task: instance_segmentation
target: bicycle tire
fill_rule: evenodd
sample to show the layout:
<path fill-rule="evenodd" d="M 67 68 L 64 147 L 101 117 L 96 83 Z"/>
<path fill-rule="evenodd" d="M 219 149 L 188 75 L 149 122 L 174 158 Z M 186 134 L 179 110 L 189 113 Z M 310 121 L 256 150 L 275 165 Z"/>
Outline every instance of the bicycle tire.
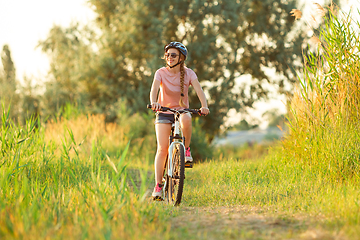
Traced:
<path fill-rule="evenodd" d="M 185 155 L 184 148 L 179 144 L 174 148 L 173 155 L 173 163 L 172 176 L 171 178 L 168 174 L 167 179 L 167 187 L 166 196 L 169 203 L 175 206 L 179 205 L 181 202 L 183 190 L 185 174 Z"/>

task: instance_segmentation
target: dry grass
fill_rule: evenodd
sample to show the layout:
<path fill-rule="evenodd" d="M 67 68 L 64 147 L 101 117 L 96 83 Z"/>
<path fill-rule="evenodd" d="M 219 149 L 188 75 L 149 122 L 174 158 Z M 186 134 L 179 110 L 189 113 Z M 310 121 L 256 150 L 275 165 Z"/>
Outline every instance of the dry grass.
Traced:
<path fill-rule="evenodd" d="M 56 121 L 53 120 L 46 124 L 45 133 L 45 142 L 59 146 L 56 153 L 58 154 L 63 150 L 59 147 L 65 144 L 71 149 L 69 153 L 72 158 L 75 154 L 75 149 L 79 151 L 78 153 L 89 156 L 94 146 L 108 146 L 113 149 L 124 149 L 129 140 L 125 133 L 125 129 L 114 123 L 105 123 L 105 115 L 80 115 L 69 120 L 67 119 L 59 119 Z M 73 134 L 73 140 L 71 139 Z"/>
<path fill-rule="evenodd" d="M 358 73 L 360 69 L 359 58 L 355 49 L 360 49 L 359 38 L 355 33 L 351 31 L 351 22 L 349 17 L 341 16 L 342 21 L 335 16 L 335 11 L 330 7 L 330 18 L 327 22 L 327 31 L 323 30 L 320 36 L 314 36 L 309 40 L 318 47 L 318 52 L 314 54 L 307 53 L 304 59 L 305 71 L 305 78 L 302 82 L 302 87 L 295 90 L 291 105 L 293 116 L 298 123 L 296 127 L 305 127 L 309 129 L 317 126 L 330 127 L 337 126 L 339 122 L 344 120 L 353 122 L 359 120 L 359 108 L 360 94 L 359 89 L 360 85 L 360 81 Z M 318 4 L 315 4 L 318 13 L 323 17 L 327 11 Z M 295 18 L 299 17 L 294 12 Z"/>
<path fill-rule="evenodd" d="M 291 112 L 289 116 L 290 133 L 283 143 L 285 154 L 289 160 L 318 169 L 321 174 L 328 177 L 330 181 L 346 181 L 357 178 L 360 167 L 358 160 L 360 143 L 359 138 L 360 126 L 359 122 L 360 116 L 359 108 L 360 100 L 360 79 L 359 75 L 360 65 L 360 58 L 358 52 L 360 48 L 359 33 L 353 29 L 354 24 L 360 26 L 360 22 L 354 23 L 350 16 L 330 7 L 318 35 L 314 40 L 318 49 L 304 53 L 304 77 L 300 81 L 301 86 L 295 89 L 290 106 Z M 321 6 L 315 5 L 320 15 L 324 17 L 325 11 Z"/>
<path fill-rule="evenodd" d="M 297 9 L 292 9 L 292 11 L 290 13 L 293 15 L 290 15 L 295 17 L 295 20 L 300 19 L 301 19 L 302 15 L 302 11 L 301 11 Z"/>

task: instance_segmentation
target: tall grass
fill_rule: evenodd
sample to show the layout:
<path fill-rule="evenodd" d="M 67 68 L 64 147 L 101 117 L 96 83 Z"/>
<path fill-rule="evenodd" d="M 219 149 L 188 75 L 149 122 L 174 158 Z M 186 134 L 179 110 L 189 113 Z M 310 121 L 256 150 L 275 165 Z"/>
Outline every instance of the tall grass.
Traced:
<path fill-rule="evenodd" d="M 324 18 L 324 26 L 316 37 L 317 51 L 313 53 L 308 53 L 304 58 L 304 66 L 305 77 L 301 81 L 301 85 L 295 92 L 290 109 L 290 132 L 283 144 L 285 150 L 284 152 L 291 161 L 315 168 L 321 169 L 323 174 L 333 180 L 345 180 L 359 177 L 360 163 L 360 114 L 359 110 L 360 96 L 360 79 L 359 75 L 360 65 L 360 48 L 359 33 L 354 28 L 360 28 L 360 23 L 353 20 L 350 14 L 344 14 L 338 9 L 330 8 Z"/>
<path fill-rule="evenodd" d="M 158 209 L 145 201 L 148 187 L 144 176 L 140 185 L 132 186 L 132 177 L 127 169 L 129 162 L 129 140 L 124 134 L 122 129 L 112 124 L 105 124 L 103 116 L 87 116 L 79 115 L 72 119 L 59 119 L 46 125 L 39 120 L 29 119 L 24 127 L 17 126 L 10 120 L 8 112 L 3 110 L 0 134 L 1 157 L 0 168 L 0 238 L 41 239 L 144 239 L 153 238 L 160 230 L 165 236 L 169 228 L 165 225 L 158 227 L 157 223 L 167 216 L 161 212 L 166 210 Z M 109 156 L 104 145 L 108 147 L 118 148 L 113 156 Z"/>

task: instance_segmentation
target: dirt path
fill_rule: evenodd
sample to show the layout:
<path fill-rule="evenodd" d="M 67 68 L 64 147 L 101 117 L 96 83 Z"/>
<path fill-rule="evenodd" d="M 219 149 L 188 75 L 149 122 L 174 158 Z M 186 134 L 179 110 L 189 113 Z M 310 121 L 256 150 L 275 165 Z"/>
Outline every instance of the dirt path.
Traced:
<path fill-rule="evenodd" d="M 348 238 L 342 233 L 328 228 L 324 228 L 326 219 L 321 216 L 297 215 L 297 216 L 261 209 L 256 207 L 243 205 L 230 207 L 188 207 L 181 205 L 178 209 L 177 213 L 171 219 L 171 228 L 179 233 L 180 239 L 190 240 L 197 239 L 215 240 L 240 239 L 257 239 L 272 240 L 285 239 L 318 240 L 347 240 Z M 148 191 L 149 195 L 149 202 L 153 201 L 150 195 L 153 189 L 149 187 Z M 151 171 L 148 175 L 149 181 L 152 181 Z M 184 238 L 184 234 L 189 237 Z M 160 204 L 166 204 L 164 201 Z"/>
<path fill-rule="evenodd" d="M 269 214 L 262 210 L 253 207 L 245 206 L 240 206 L 236 207 L 206 207 L 202 208 L 194 207 L 181 207 L 180 214 L 172 219 L 172 227 L 179 230 L 186 230 L 193 239 L 283 239 L 347 239 L 340 234 L 321 228 L 318 223 L 324 220 L 319 217 L 309 222 L 309 217 L 303 216 L 287 216 L 279 214 Z"/>

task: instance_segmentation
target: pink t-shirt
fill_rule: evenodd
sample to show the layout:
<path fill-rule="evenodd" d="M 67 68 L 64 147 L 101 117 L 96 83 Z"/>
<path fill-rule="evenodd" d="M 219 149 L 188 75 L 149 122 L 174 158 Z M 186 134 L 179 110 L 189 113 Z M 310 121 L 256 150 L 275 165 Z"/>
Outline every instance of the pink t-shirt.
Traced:
<path fill-rule="evenodd" d="M 171 73 L 166 67 L 162 67 L 155 72 L 154 80 L 160 81 L 160 91 L 158 101 L 161 105 L 161 106 L 178 109 L 181 108 L 179 102 L 181 94 L 180 77 L 180 72 L 176 74 Z M 185 71 L 184 82 L 184 96 L 183 100 L 187 108 L 189 108 L 188 91 L 189 87 L 193 81 L 197 79 L 197 77 L 194 71 L 184 66 Z"/>

